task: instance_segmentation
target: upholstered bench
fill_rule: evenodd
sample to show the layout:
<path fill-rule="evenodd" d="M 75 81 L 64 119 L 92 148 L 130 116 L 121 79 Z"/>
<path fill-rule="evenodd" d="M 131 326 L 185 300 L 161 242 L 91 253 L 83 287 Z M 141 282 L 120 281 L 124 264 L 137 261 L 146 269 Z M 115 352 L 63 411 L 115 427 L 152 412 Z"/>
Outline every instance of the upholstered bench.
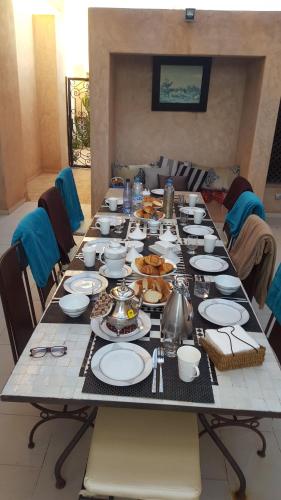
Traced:
<path fill-rule="evenodd" d="M 130 409 L 122 408 L 100 408 L 95 423 L 84 482 L 84 488 L 81 492 L 81 498 L 90 498 L 102 496 L 152 500 L 172 500 L 176 499 L 189 500 L 199 500 L 201 492 L 201 484 L 199 450 L 199 441 L 196 415 L 186 412 Z"/>

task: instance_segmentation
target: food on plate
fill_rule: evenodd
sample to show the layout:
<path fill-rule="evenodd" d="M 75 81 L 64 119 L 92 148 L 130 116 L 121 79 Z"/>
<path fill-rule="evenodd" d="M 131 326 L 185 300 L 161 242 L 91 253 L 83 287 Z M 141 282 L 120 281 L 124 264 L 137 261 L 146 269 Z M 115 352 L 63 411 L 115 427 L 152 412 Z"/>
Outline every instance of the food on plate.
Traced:
<path fill-rule="evenodd" d="M 163 200 L 158 199 L 151 196 L 144 196 L 143 201 L 143 206 L 150 206 L 157 207 L 161 208 L 163 205 Z"/>
<path fill-rule="evenodd" d="M 154 304 L 166 302 L 171 292 L 172 285 L 167 282 L 162 278 L 155 277 L 157 278 L 148 277 L 143 279 L 137 280 L 134 284 L 134 290 L 137 297 L 141 297 L 143 295 L 144 302 Z"/>
<path fill-rule="evenodd" d="M 173 264 L 166 262 L 164 258 L 158 256 L 153 254 L 144 257 L 140 257 L 135 259 L 135 264 L 139 272 L 143 274 L 154 276 L 159 276 L 167 274 L 171 272 L 174 268 Z"/>
<path fill-rule="evenodd" d="M 159 220 L 163 218 L 164 213 L 156 208 L 151 206 L 147 206 L 143 208 L 136 211 L 135 213 L 136 217 L 143 219 L 150 219 Z"/>
<path fill-rule="evenodd" d="M 93 318 L 106 315 L 109 311 L 112 305 L 112 300 L 110 296 L 105 292 L 102 292 L 95 301 L 94 304 L 91 314 L 91 318 Z"/>
<path fill-rule="evenodd" d="M 164 263 L 164 258 L 160 257 L 156 255 L 147 255 L 149 256 L 145 256 L 144 259 L 145 264 L 147 264 L 153 266 L 158 267 Z"/>

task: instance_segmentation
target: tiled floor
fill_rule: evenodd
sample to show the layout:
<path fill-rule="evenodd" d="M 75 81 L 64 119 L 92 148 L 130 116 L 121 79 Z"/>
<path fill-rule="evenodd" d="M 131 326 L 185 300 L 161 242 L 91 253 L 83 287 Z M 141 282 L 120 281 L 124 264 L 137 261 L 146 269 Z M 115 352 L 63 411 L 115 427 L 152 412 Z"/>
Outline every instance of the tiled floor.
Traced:
<path fill-rule="evenodd" d="M 65 464 L 63 472 L 68 481 L 64 490 L 57 490 L 54 485 L 53 464 L 80 424 L 70 421 L 56 421 L 44 424 L 38 431 L 35 448 L 31 451 L 27 447 L 28 434 L 38 415 L 38 411 L 29 405 L 21 403 L 16 404 L 0 402 L 0 500 L 77 500 L 88 452 L 90 432 L 81 440 Z M 281 421 L 267 419 L 262 421 L 262 428 L 265 433 L 268 448 L 266 458 L 260 458 L 256 453 L 259 442 L 254 434 L 242 429 L 227 429 L 220 431 L 220 435 L 231 450 L 245 472 L 248 483 L 248 491 L 247 500 L 280 500 L 281 452 Z M 207 435 L 200 439 L 201 469 L 203 481 L 203 492 L 200 500 L 231 500 L 233 492 L 237 486 L 236 479 L 223 457 Z M 8 248 L 14 228 L 21 217 L 36 206 L 36 202 L 28 202 L 8 216 L 0 216 L 0 254 Z M 1 305 L 0 306 L 0 390 L 13 368 L 11 353 Z M 279 218 L 270 217 L 269 220 L 278 243 L 278 252 L 277 263 L 281 258 L 281 230 Z M 40 315 L 40 306 L 35 287 L 33 291 L 37 314 Z M 257 310 L 259 316 L 264 323 L 267 312 Z M 89 205 L 83 209 L 89 210 Z M 44 189 L 41 185 L 40 193 Z"/>

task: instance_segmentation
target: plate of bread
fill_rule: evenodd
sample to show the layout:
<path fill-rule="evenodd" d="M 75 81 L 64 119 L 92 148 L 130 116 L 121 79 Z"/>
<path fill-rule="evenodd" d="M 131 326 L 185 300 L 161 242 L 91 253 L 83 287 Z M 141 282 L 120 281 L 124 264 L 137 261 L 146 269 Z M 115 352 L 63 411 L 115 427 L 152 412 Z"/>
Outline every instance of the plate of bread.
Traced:
<path fill-rule="evenodd" d="M 144 196 L 141 208 L 135 212 L 134 211 L 134 216 L 139 219 L 146 220 L 152 219 L 156 220 L 160 220 L 164 218 L 165 214 L 161 210 L 163 207 L 163 201 L 153 197 L 149 196 Z"/>
<path fill-rule="evenodd" d="M 160 276 L 162 277 L 171 274 L 176 268 L 175 264 L 169 260 L 159 256 L 153 254 L 143 257 L 138 257 L 132 262 L 131 267 L 134 272 L 143 276 L 150 276 L 155 277 Z"/>
<path fill-rule="evenodd" d="M 155 306 L 160 307 L 165 305 L 168 299 L 173 288 L 172 284 L 159 277 L 148 277 L 141 279 L 137 280 L 130 284 L 130 286 L 134 291 L 136 296 L 139 298 L 143 297 L 143 305 L 150 306 Z"/>

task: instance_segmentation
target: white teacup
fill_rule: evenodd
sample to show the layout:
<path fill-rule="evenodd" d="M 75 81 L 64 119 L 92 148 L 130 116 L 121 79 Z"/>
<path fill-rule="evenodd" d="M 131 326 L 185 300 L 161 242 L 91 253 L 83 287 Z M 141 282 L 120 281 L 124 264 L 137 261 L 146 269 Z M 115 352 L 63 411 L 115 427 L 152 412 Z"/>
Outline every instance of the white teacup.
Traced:
<path fill-rule="evenodd" d="M 207 253 L 212 253 L 214 250 L 216 245 L 217 237 L 214 235 L 205 235 L 204 238 L 204 251 Z"/>
<path fill-rule="evenodd" d="M 189 196 L 189 206 L 191 207 L 195 207 L 198 199 L 198 195 L 194 193 L 190 193 Z"/>
<path fill-rule="evenodd" d="M 200 375 L 200 371 L 198 367 L 201 357 L 201 352 L 196 348 L 192 346 L 182 346 L 177 350 L 178 366 L 179 376 L 182 381 L 187 382 L 191 382 Z"/>
<path fill-rule="evenodd" d="M 100 231 L 102 235 L 108 235 L 110 232 L 111 219 L 108 217 L 100 217 L 96 222 L 96 227 L 101 230 Z"/>
<path fill-rule="evenodd" d="M 94 245 L 89 245 L 91 246 L 84 245 L 82 249 L 83 258 L 85 266 L 88 267 L 92 267 L 95 265 L 96 251 L 96 246 Z"/>
<path fill-rule="evenodd" d="M 160 221 L 156 220 L 149 220 L 148 224 L 150 231 L 150 233 L 154 234 L 157 233 L 160 226 Z"/>
<path fill-rule="evenodd" d="M 105 202 L 105 203 L 109 208 L 110 211 L 115 211 L 117 210 L 118 202 L 118 198 L 112 197 L 108 198 Z"/>
<path fill-rule="evenodd" d="M 106 273 L 111 277 L 119 277 L 122 273 L 125 263 L 125 258 L 113 260 L 105 257 L 105 260 L 104 260 L 106 267 Z"/>
<path fill-rule="evenodd" d="M 195 207 L 193 211 L 194 219 L 194 223 L 197 224 L 201 224 L 203 219 L 204 218 L 206 214 L 205 210 L 199 207 Z"/>

